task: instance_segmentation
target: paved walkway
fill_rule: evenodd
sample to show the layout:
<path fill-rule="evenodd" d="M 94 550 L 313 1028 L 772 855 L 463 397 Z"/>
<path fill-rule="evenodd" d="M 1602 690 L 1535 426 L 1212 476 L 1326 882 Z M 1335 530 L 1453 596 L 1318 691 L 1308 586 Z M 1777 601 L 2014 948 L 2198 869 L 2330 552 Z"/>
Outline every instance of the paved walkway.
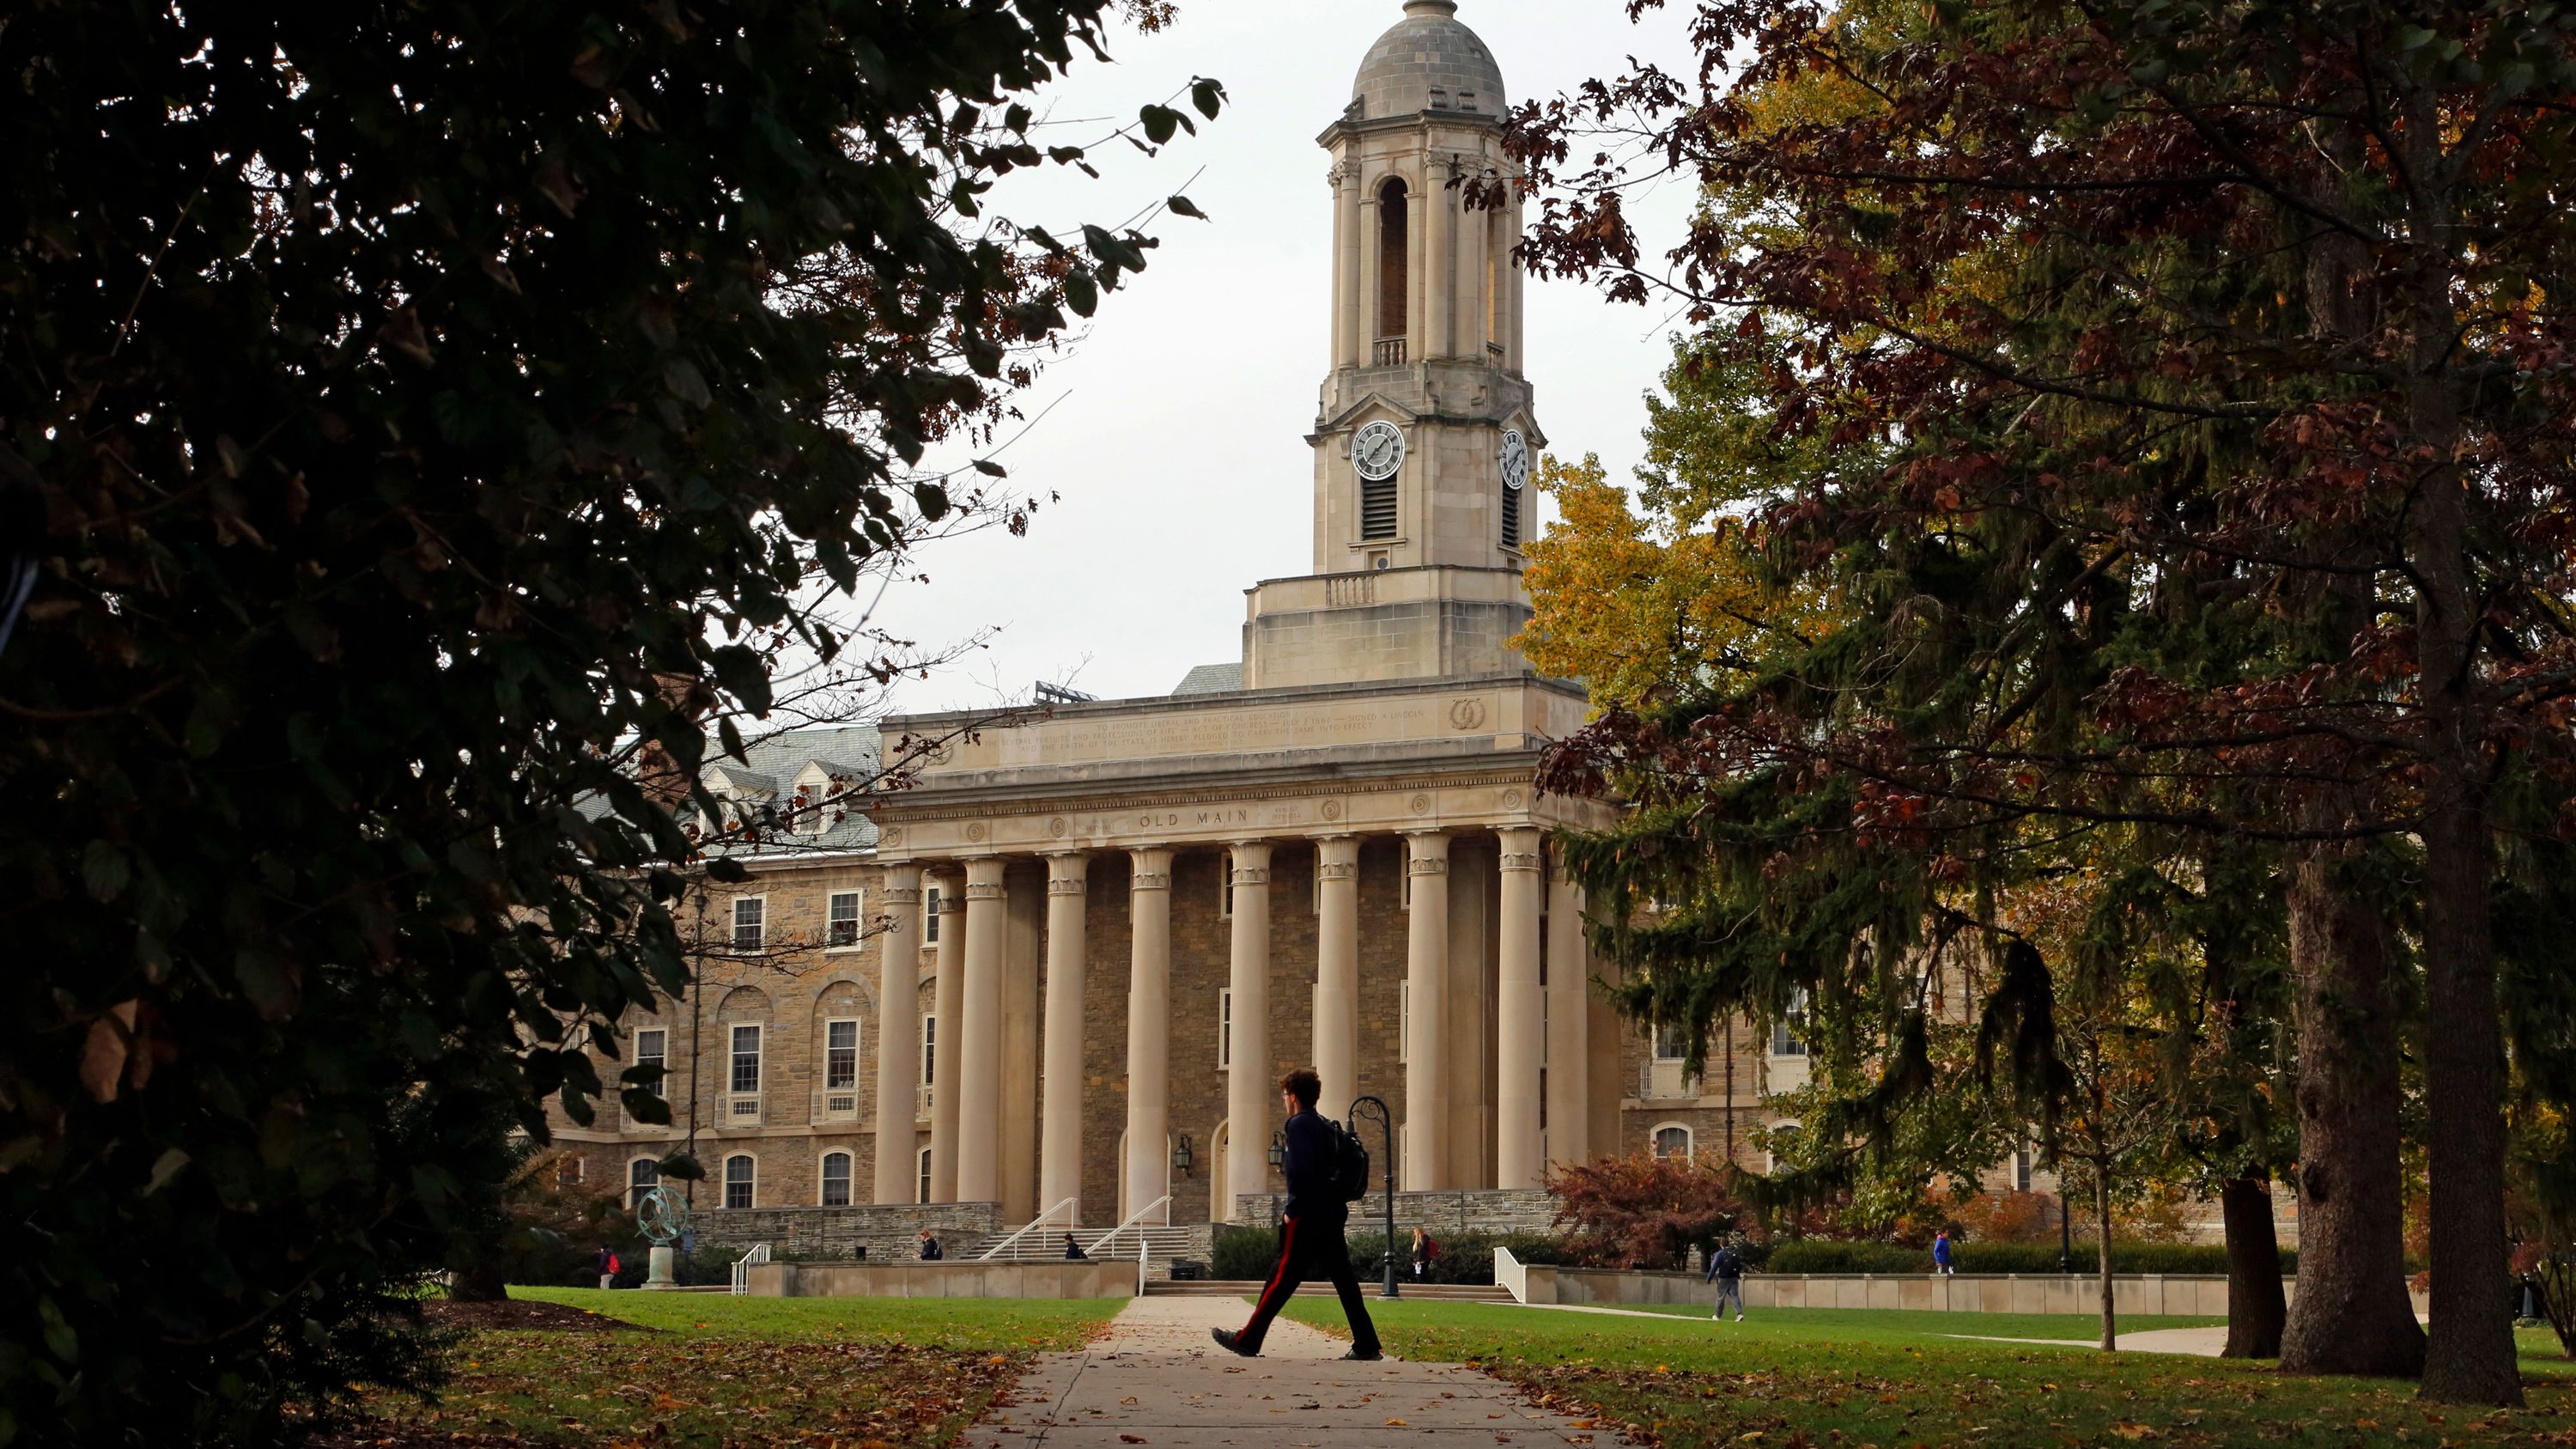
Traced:
<path fill-rule="evenodd" d="M 2119 1333 L 2116 1339 L 2119 1351 L 2173 1354 L 2215 1358 L 2223 1356 L 2228 1330 L 2222 1325 Z M 2099 1351 L 2099 1339 L 2069 1340 L 1952 1334 L 1944 1336 L 1982 1341 L 2064 1347 Z"/>
<path fill-rule="evenodd" d="M 971 1449 L 1148 1445 L 1176 1449 L 1335 1449 L 1410 1441 L 1428 1435 L 1435 1443 L 1529 1445 L 1615 1443 L 1615 1434 L 1576 1428 L 1573 1421 L 1528 1407 L 1507 1384 L 1459 1366 L 1398 1361 L 1340 1362 L 1348 1343 L 1284 1318 L 1275 1323 L 1259 1359 L 1243 1359 L 1219 1350 L 1209 1337 L 1211 1327 L 1239 1327 L 1249 1307 L 1233 1297 L 1135 1298 L 1113 1321 L 1108 1334 L 1085 1352 L 1047 1355 L 962 1440 Z"/>

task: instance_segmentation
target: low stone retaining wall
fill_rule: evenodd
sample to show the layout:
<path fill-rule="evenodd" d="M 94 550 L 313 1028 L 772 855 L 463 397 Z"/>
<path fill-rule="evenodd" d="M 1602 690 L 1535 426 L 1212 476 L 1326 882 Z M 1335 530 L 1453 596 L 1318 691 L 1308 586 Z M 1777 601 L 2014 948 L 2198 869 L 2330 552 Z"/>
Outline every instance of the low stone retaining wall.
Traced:
<path fill-rule="evenodd" d="M 776 1297 L 1008 1298 L 1062 1299 L 1135 1297 L 1138 1285 L 1135 1263 L 1107 1261 L 1022 1263 L 965 1261 L 934 1262 L 768 1263 L 748 1269 L 749 1291 L 753 1296 Z"/>
<path fill-rule="evenodd" d="M 1395 1200 L 1396 1231 L 1401 1235 L 1418 1225 L 1434 1234 L 1544 1232 L 1552 1229 L 1554 1204 L 1545 1190 L 1452 1190 L 1396 1193 Z M 1285 1202 L 1282 1194 L 1246 1194 L 1238 1197 L 1238 1223 L 1266 1226 L 1275 1220 Z M 1362 1233 L 1379 1228 L 1385 1219 L 1385 1194 L 1378 1191 L 1350 1204 L 1349 1232 Z"/>
<path fill-rule="evenodd" d="M 2099 1312 L 2099 1279 L 2082 1275 L 1753 1275 L 1742 1280 L 1747 1309 L 1830 1308 L 2036 1314 L 2090 1314 Z M 1522 1280 L 1521 1302 L 1595 1306 L 1708 1305 L 1715 1292 L 1697 1273 L 1608 1271 L 1528 1265 L 1517 1268 Z M 2114 1305 L 2120 1314 L 2224 1316 L 2227 1310 L 2227 1278 L 2216 1275 L 2114 1275 Z M 2285 1280 L 2285 1292 L 2294 1292 L 2294 1280 Z"/>
<path fill-rule="evenodd" d="M 904 1262 L 916 1259 L 920 1229 L 931 1228 L 952 1255 L 1002 1228 L 999 1204 L 981 1203 L 715 1210 L 700 1215 L 693 1227 L 699 1243 L 743 1249 L 765 1241 L 777 1257 L 852 1261 L 856 1246 L 865 1245 L 869 1262 Z"/>

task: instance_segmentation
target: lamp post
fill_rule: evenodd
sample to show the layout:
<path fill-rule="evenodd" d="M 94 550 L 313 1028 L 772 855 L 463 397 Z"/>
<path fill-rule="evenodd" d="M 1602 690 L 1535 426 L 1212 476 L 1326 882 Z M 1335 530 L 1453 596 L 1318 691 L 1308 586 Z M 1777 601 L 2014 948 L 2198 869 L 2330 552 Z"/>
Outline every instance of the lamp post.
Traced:
<path fill-rule="evenodd" d="M 2072 1274 L 2071 1239 L 2071 1222 L 2068 1210 L 2068 1199 L 2061 1176 L 2060 1192 L 2061 1246 L 2061 1272 Z"/>
<path fill-rule="evenodd" d="M 1349 1126 L 1356 1136 L 1358 1123 L 1365 1117 L 1375 1119 L 1382 1127 L 1385 1152 L 1384 1187 L 1384 1238 L 1382 1299 L 1400 1299 L 1400 1281 L 1396 1264 L 1394 1199 L 1396 1179 L 1396 1150 L 1390 1109 L 1382 1099 L 1373 1095 L 1363 1095 L 1352 1100 Z"/>

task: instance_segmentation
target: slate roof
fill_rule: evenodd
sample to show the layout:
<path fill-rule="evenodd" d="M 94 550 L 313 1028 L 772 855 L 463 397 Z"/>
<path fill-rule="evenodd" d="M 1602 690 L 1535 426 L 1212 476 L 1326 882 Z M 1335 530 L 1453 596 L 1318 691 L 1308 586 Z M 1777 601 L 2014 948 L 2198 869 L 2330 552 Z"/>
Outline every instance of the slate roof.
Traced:
<path fill-rule="evenodd" d="M 711 787 L 748 777 L 768 784 L 755 795 L 736 784 L 736 791 L 756 798 L 763 794 L 783 809 L 792 803 L 798 779 L 814 766 L 829 775 L 862 782 L 878 768 L 879 734 L 876 725 L 791 730 L 747 745 L 748 765 L 724 757 L 708 764 Z M 877 834 L 875 823 L 853 809 L 833 812 L 844 818 L 827 822 L 821 834 L 801 835 L 782 832 L 763 840 L 756 849 L 730 847 L 723 853 L 762 857 L 821 852 L 873 850 Z"/>
<path fill-rule="evenodd" d="M 1192 668 L 1171 693 L 1171 697 L 1179 697 L 1243 690 L 1243 669 L 1240 661 L 1202 665 Z"/>

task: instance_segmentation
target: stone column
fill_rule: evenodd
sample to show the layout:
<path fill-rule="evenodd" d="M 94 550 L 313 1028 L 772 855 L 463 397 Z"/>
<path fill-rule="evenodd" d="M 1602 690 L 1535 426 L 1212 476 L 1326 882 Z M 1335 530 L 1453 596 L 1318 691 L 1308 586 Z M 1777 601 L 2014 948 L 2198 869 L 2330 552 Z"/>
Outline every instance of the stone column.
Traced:
<path fill-rule="evenodd" d="M 1412 897 L 1408 917 L 1408 940 L 1404 1136 L 1400 1167 L 1400 1191 L 1428 1191 L 1445 1187 L 1446 1062 L 1443 1011 L 1448 960 L 1448 834 L 1438 831 L 1409 833 L 1407 871 Z"/>
<path fill-rule="evenodd" d="M 1456 282 L 1458 194 L 1447 187 L 1453 169 L 1447 158 L 1435 158 L 1426 170 L 1424 204 L 1427 235 L 1425 253 L 1426 344 L 1420 361 L 1455 355 L 1453 323 Z"/>
<path fill-rule="evenodd" d="M 1268 842 L 1245 841 L 1232 846 L 1231 1016 L 1228 1091 L 1229 1142 L 1222 1219 L 1234 1220 L 1234 1199 L 1268 1190 L 1267 1148 L 1271 1126 L 1279 1117 L 1277 1086 L 1272 1076 L 1268 1028 L 1268 987 L 1270 956 L 1269 870 L 1272 848 Z"/>
<path fill-rule="evenodd" d="M 1133 1214 L 1164 1195 L 1168 1169 L 1169 1101 L 1170 849 L 1131 849 L 1131 974 L 1128 1006 L 1126 1212 Z"/>
<path fill-rule="evenodd" d="M 1043 1025 L 1043 1079 L 1040 1130 L 1038 1212 L 1043 1213 L 1067 1198 L 1079 1198 L 1082 1178 L 1082 1112 L 1087 856 L 1079 852 L 1049 856 L 1045 1001 Z M 1083 1221 L 1078 1201 L 1069 1222 Z"/>
<path fill-rule="evenodd" d="M 1539 830 L 1517 826 L 1500 830 L 1497 1002 L 1497 1074 L 1495 1187 L 1510 1190 L 1541 1187 L 1544 1169 L 1539 1107 L 1543 1046 L 1540 921 L 1543 898 Z"/>
<path fill-rule="evenodd" d="M 1504 325 L 1506 332 L 1506 366 L 1517 374 L 1524 369 L 1523 345 L 1525 285 L 1524 269 L 1510 256 L 1510 249 L 1522 238 L 1524 221 L 1523 204 L 1516 195 L 1506 213 L 1510 219 L 1504 266 L 1507 287 Z M 1525 521 L 1525 529 L 1534 536 L 1535 531 Z"/>
<path fill-rule="evenodd" d="M 1368 344 L 1363 337 L 1362 281 L 1359 255 L 1362 249 L 1358 166 L 1346 161 L 1327 173 L 1333 190 L 1335 212 L 1333 364 L 1336 368 L 1363 365 Z"/>
<path fill-rule="evenodd" d="M 870 1200 L 877 1204 L 909 1204 L 916 1194 L 915 1153 L 919 1063 L 918 943 L 920 934 L 921 868 L 913 862 L 894 862 L 884 868 L 880 892 L 886 923 L 879 937 L 880 966 L 873 1188 Z"/>
<path fill-rule="evenodd" d="M 1362 191 L 1357 211 L 1358 332 L 1352 344 L 1360 365 L 1370 366 L 1375 364 L 1375 342 L 1380 335 L 1382 275 L 1381 261 L 1383 216 L 1380 202 L 1374 194 Z"/>
<path fill-rule="evenodd" d="M 1313 1060 L 1323 1085 L 1318 1110 L 1331 1117 L 1346 1117 L 1356 1092 L 1358 956 L 1357 884 L 1359 841 L 1353 836 L 1334 836 L 1318 840 L 1317 976 L 1313 1025 Z"/>
<path fill-rule="evenodd" d="M 929 876 L 940 895 L 933 1006 L 935 1025 L 932 1093 L 931 1202 L 957 1202 L 960 1013 L 963 982 L 965 902 L 962 877 L 951 867 Z"/>
<path fill-rule="evenodd" d="M 1547 1140 L 1550 1159 L 1559 1165 L 1588 1160 L 1589 978 L 1583 929 L 1583 894 L 1564 873 L 1562 860 L 1549 874 L 1547 1016 Z"/>
<path fill-rule="evenodd" d="M 997 857 L 983 857 L 967 862 L 961 1026 L 956 1038 L 959 1069 L 956 1200 L 963 1202 L 999 1201 L 1000 1070 L 1001 1066 L 1005 917 L 1004 862 Z"/>

